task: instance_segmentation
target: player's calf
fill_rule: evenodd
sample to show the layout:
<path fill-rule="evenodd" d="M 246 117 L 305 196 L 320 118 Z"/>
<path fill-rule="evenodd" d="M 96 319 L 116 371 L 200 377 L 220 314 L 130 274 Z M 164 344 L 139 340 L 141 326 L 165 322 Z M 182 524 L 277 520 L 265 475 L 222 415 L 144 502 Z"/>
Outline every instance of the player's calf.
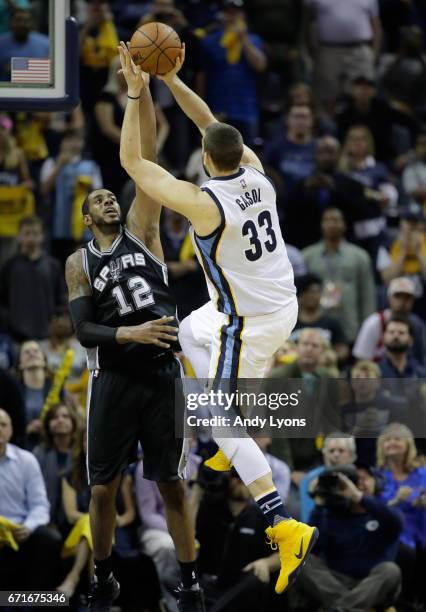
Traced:
<path fill-rule="evenodd" d="M 168 527 L 174 543 L 181 571 L 182 583 L 180 591 L 180 600 L 186 605 L 180 609 L 196 612 L 202 608 L 198 607 L 203 600 L 202 593 L 195 593 L 200 590 L 195 559 L 195 537 L 193 526 L 192 516 L 187 502 L 185 489 L 182 481 L 176 481 L 167 483 L 157 483 L 166 506 L 166 512 Z"/>
<path fill-rule="evenodd" d="M 107 612 L 120 592 L 120 586 L 113 574 L 111 551 L 116 518 L 116 494 L 120 479 L 119 475 L 109 483 L 93 485 L 91 489 L 91 500 L 89 508 L 94 557 L 94 574 L 89 597 L 89 609 L 98 612 Z"/>

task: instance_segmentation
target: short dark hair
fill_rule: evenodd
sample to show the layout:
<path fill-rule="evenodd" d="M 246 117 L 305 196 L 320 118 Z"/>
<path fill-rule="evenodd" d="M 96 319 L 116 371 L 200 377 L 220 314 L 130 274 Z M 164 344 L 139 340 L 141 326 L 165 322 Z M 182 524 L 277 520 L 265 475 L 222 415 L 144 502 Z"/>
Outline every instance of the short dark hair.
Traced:
<path fill-rule="evenodd" d="M 32 18 L 32 14 L 31 10 L 27 9 L 26 8 L 18 6 L 13 9 L 12 10 L 10 14 L 12 18 L 21 13 L 28 15 Z"/>
<path fill-rule="evenodd" d="M 328 205 L 323 210 L 321 215 L 321 219 L 323 219 L 326 214 L 330 212 L 338 212 L 342 217 L 345 222 L 345 216 L 343 211 L 340 207 L 336 205 Z"/>
<path fill-rule="evenodd" d="M 295 279 L 295 284 L 298 294 L 300 295 L 311 288 L 312 285 L 318 285 L 322 288 L 322 279 L 316 275 L 311 273 L 307 273 Z"/>
<path fill-rule="evenodd" d="M 411 337 L 413 337 L 413 333 L 414 333 L 412 324 L 409 318 L 399 315 L 393 315 L 385 324 L 385 331 L 387 330 L 388 326 L 392 323 L 398 323 L 406 325 L 408 329 L 408 331 Z"/>
<path fill-rule="evenodd" d="M 42 230 L 43 228 L 43 223 L 41 219 L 41 218 L 36 215 L 29 215 L 31 216 L 26 216 L 21 219 L 19 223 L 19 230 L 26 226 L 39 226 Z"/>
<path fill-rule="evenodd" d="M 213 162 L 217 169 L 225 171 L 234 169 L 238 167 L 241 161 L 243 155 L 244 147 L 243 139 L 240 132 L 235 128 L 229 124 L 217 122 L 210 125 L 206 129 L 203 141 L 204 145 L 204 151 L 209 154 Z"/>
<path fill-rule="evenodd" d="M 84 200 L 82 204 L 82 214 L 83 216 L 89 214 L 90 214 L 90 199 L 93 194 L 97 191 L 107 189 L 104 187 L 101 187 L 94 189 L 88 193 Z"/>
<path fill-rule="evenodd" d="M 84 216 L 90 214 L 90 204 L 89 199 L 92 192 L 88 193 L 83 202 L 82 207 L 82 215 Z"/>
<path fill-rule="evenodd" d="M 82 205 L 82 216 L 90 214 L 90 198 L 94 192 L 99 190 L 99 188 L 96 188 L 89 192 L 85 198 Z"/>
<path fill-rule="evenodd" d="M 295 109 L 306 108 L 313 116 L 313 110 L 312 106 L 308 103 L 303 103 L 301 104 L 292 102 L 288 107 L 286 110 L 286 114 L 287 116 Z"/>

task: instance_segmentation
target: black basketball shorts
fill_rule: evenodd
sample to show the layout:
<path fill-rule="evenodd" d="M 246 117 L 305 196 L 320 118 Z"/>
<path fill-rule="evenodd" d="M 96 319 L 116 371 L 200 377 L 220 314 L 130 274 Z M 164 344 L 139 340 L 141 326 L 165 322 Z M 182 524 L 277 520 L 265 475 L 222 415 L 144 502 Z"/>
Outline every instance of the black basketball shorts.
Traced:
<path fill-rule="evenodd" d="M 175 382 L 181 378 L 179 362 L 172 357 L 158 367 L 147 371 L 142 363 L 139 374 L 110 370 L 97 370 L 91 373 L 88 397 L 87 428 L 87 465 L 89 485 L 105 484 L 111 481 L 136 459 L 138 441 L 142 444 L 144 475 L 147 479 L 163 482 L 178 480 L 178 467 L 182 451 L 182 440 L 175 437 Z"/>

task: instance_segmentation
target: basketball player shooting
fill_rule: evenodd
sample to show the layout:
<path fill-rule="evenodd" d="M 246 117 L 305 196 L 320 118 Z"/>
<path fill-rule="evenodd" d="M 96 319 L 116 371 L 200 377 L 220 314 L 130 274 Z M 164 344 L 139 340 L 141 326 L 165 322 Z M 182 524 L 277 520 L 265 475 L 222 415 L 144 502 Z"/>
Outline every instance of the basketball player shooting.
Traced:
<path fill-rule="evenodd" d="M 129 99 L 122 128 L 120 155 L 122 165 L 140 188 L 151 198 L 187 217 L 192 225 L 191 234 L 198 257 L 204 270 L 211 298 L 216 305 L 214 316 L 210 318 L 209 325 L 214 327 L 208 376 L 218 383 L 221 379 L 254 378 L 265 372 L 271 357 L 289 336 L 297 318 L 297 303 L 292 271 L 278 223 L 275 192 L 258 158 L 244 143 L 238 130 L 215 119 L 205 103 L 176 76 L 184 60 L 184 48 L 173 70 L 162 78 L 184 112 L 197 126 L 202 133 L 203 162 L 210 179 L 200 188 L 186 181 L 178 180 L 158 165 L 143 158 L 138 133 L 138 99 L 147 86 L 140 71 L 134 64 L 125 43 L 119 47 L 122 70 L 127 82 Z M 269 525 L 266 532 L 272 546 L 279 549 L 281 568 L 275 589 L 279 594 L 292 584 L 318 536 L 316 529 L 292 519 L 288 514 L 273 482 L 270 468 L 262 452 L 251 438 L 214 438 L 226 460 L 232 463 L 262 511 Z M 200 320 L 205 319 L 206 313 L 201 311 Z"/>
<path fill-rule="evenodd" d="M 167 273 L 159 236 L 160 206 L 136 188 L 136 197 L 124 222 L 116 196 L 107 189 L 97 189 L 88 195 L 82 209 L 84 223 L 92 232 L 93 238 L 87 245 L 70 256 L 66 265 L 66 277 L 69 293 L 69 305 L 78 341 L 87 348 L 90 376 L 87 415 L 87 464 L 89 483 L 91 487 L 90 518 L 95 566 L 89 608 L 98 612 L 107 612 L 119 593 L 119 586 L 112 573 L 111 550 L 116 517 L 115 499 L 122 472 L 135 457 L 138 440 L 143 445 L 144 477 L 156 481 L 165 503 L 168 527 L 174 542 L 182 573 L 182 587 L 179 594 L 178 607 L 182 612 L 204 612 L 202 593 L 198 586 L 195 565 L 195 542 L 191 517 L 186 501 L 183 483 L 177 475 L 182 452 L 182 441 L 176 439 L 174 433 L 175 381 L 180 378 L 180 368 L 173 354 L 172 348 L 178 330 L 172 323 L 175 319 L 176 305 L 167 285 Z M 139 101 L 129 100 L 137 114 L 137 138 L 145 158 L 155 159 L 155 115 L 148 87 L 144 87 Z M 141 135 L 139 113 L 143 119 L 143 130 Z"/>

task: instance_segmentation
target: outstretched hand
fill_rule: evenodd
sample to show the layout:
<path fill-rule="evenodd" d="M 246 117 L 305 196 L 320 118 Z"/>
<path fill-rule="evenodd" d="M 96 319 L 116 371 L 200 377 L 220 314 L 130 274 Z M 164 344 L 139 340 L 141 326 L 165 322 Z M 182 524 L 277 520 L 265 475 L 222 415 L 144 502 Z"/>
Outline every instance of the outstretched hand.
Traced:
<path fill-rule="evenodd" d="M 122 73 L 126 81 L 128 88 L 128 95 L 134 97 L 138 97 L 143 88 L 149 85 L 149 75 L 141 71 L 141 69 L 136 66 L 125 43 L 121 41 L 118 47 L 121 65 L 121 70 L 118 72 Z"/>
<path fill-rule="evenodd" d="M 163 75 L 156 75 L 158 79 L 162 80 L 167 84 L 172 81 L 174 77 L 180 70 L 185 60 L 185 43 L 182 43 L 182 48 L 179 54 L 176 59 L 175 66 L 167 73 Z"/>

